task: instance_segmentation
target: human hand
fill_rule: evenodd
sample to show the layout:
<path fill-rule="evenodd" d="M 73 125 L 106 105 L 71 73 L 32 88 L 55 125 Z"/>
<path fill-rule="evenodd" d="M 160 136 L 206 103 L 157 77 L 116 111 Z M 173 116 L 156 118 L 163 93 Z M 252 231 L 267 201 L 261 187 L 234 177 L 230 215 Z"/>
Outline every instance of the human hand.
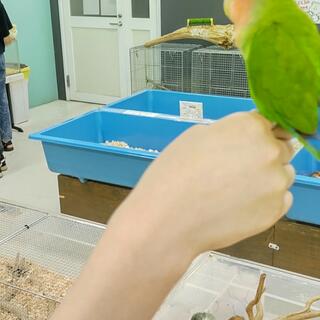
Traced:
<path fill-rule="evenodd" d="M 13 28 L 11 29 L 10 30 L 10 37 L 14 40 L 16 40 L 18 32 L 15 24 L 13 24 Z"/>
<path fill-rule="evenodd" d="M 131 211 L 131 218 L 139 223 L 140 233 L 149 234 L 151 238 L 160 233 L 164 243 L 171 243 L 192 251 L 195 256 L 204 251 L 226 247 L 263 231 L 270 227 L 288 211 L 292 204 L 292 195 L 288 190 L 294 181 L 294 169 L 289 163 L 293 154 L 289 136 L 279 128 L 274 129 L 271 123 L 255 112 L 231 115 L 211 125 L 199 125 L 193 127 L 182 135 L 171 145 L 164 152 L 151 166 L 125 204 L 125 212 Z M 119 217 L 115 217 L 114 222 L 121 217 L 121 208 Z"/>
<path fill-rule="evenodd" d="M 9 30 L 9 34 L 8 36 L 4 38 L 4 42 L 6 46 L 8 46 L 13 43 L 16 39 L 17 35 L 17 30 L 15 25 L 13 25 L 13 28 Z"/>
<path fill-rule="evenodd" d="M 294 169 L 288 164 L 293 153 L 289 143 L 290 137 L 280 129 L 273 129 L 272 124 L 255 112 L 232 115 L 213 124 L 195 126 L 183 134 L 165 150 L 147 171 L 136 188 L 113 216 L 105 233 L 96 248 L 78 280 L 54 315 L 52 320 L 72 319 L 76 320 L 121 319 L 151 319 L 161 303 L 184 272 L 195 256 L 204 251 L 221 248 L 267 229 L 279 219 L 290 208 L 293 196 L 287 191 L 294 179 Z M 123 296 L 127 302 L 123 308 Z"/>

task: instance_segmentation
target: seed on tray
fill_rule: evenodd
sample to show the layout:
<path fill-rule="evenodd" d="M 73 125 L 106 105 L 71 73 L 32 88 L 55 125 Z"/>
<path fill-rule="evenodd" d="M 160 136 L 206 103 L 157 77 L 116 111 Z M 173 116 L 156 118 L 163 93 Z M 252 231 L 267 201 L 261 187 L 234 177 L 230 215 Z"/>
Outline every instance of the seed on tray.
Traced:
<path fill-rule="evenodd" d="M 315 171 L 317 172 L 314 172 L 311 176 L 315 178 L 320 178 L 320 171 Z"/>
<path fill-rule="evenodd" d="M 109 146 L 124 148 L 129 149 L 140 151 L 144 151 L 156 153 L 160 153 L 160 151 L 151 149 L 146 149 L 138 147 L 133 147 L 128 145 L 126 142 L 122 141 L 113 141 L 115 140 L 109 141 L 108 140 L 103 143 Z"/>

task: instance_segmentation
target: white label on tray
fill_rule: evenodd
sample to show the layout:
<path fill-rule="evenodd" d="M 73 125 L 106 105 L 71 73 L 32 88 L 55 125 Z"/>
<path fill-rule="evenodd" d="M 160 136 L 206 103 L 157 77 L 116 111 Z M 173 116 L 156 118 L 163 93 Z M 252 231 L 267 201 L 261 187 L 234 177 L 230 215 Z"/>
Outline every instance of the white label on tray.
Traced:
<path fill-rule="evenodd" d="M 199 102 L 180 101 L 180 117 L 184 118 L 185 119 L 190 119 L 194 120 L 203 119 L 203 103 Z"/>
<path fill-rule="evenodd" d="M 293 138 L 290 142 L 294 150 L 294 154 L 293 159 L 304 147 L 302 143 L 297 140 L 299 139 Z"/>

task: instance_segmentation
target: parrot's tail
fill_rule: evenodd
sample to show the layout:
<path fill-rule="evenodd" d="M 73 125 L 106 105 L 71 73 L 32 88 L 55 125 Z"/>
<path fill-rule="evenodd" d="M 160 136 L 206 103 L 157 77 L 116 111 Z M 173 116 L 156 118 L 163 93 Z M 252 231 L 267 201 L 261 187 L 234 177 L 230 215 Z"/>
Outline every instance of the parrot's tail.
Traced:
<path fill-rule="evenodd" d="M 309 151 L 316 159 L 316 160 L 320 161 L 320 150 L 318 150 L 308 141 L 303 137 L 301 135 L 297 134 L 296 138 L 303 144 L 307 151 Z"/>
<path fill-rule="evenodd" d="M 304 136 L 295 131 L 294 129 L 285 127 L 284 129 L 286 129 L 293 137 L 297 138 L 300 143 L 304 146 L 306 150 L 316 158 L 316 160 L 320 161 L 320 151 L 307 140 L 307 136 Z M 314 138 L 316 140 L 320 140 L 320 136 L 318 134 L 314 136 L 311 137 Z"/>
<path fill-rule="evenodd" d="M 309 153 L 318 161 L 320 161 L 320 150 L 319 150 L 309 142 L 307 136 L 303 136 L 302 134 L 298 132 L 294 129 L 288 124 L 284 120 L 284 119 L 279 116 L 275 114 L 272 116 L 275 116 L 278 124 L 285 130 L 287 131 L 302 144 Z M 320 140 L 319 134 L 315 134 L 315 136 L 311 136 L 311 138 L 313 138 L 316 140 Z"/>

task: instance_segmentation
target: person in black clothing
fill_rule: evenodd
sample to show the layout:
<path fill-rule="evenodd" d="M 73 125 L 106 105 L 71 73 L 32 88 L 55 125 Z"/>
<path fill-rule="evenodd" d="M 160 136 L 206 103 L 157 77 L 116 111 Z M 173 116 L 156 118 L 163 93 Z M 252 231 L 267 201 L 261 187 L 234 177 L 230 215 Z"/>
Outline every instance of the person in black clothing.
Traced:
<path fill-rule="evenodd" d="M 13 26 L 3 5 L 0 0 L 0 179 L 2 176 L 2 171 L 5 171 L 7 168 L 4 156 L 2 151 L 13 151 L 13 146 L 11 141 L 12 139 L 12 134 L 10 114 L 9 109 L 7 96 L 6 91 L 6 80 L 5 59 L 4 54 L 5 50 L 5 46 L 11 44 L 14 40 L 14 36 L 9 32 L 14 30 Z"/>

